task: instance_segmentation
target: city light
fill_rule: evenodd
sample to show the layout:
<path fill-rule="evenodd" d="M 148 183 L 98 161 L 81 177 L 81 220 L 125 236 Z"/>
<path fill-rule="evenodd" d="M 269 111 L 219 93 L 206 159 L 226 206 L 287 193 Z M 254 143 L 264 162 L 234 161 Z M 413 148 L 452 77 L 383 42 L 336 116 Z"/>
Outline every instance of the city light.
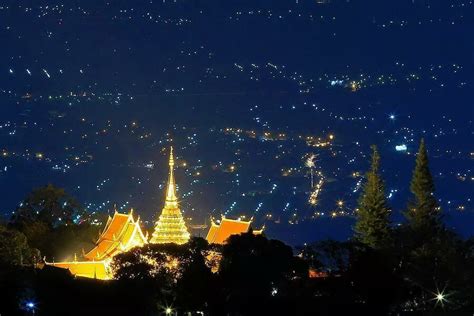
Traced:
<path fill-rule="evenodd" d="M 407 146 L 404 144 L 400 145 L 396 145 L 395 147 L 396 151 L 407 151 Z"/>
<path fill-rule="evenodd" d="M 446 287 L 445 287 L 440 291 L 439 289 L 435 290 L 437 291 L 432 293 L 434 297 L 431 300 L 435 301 L 435 307 L 439 305 L 443 308 L 444 308 L 446 303 L 449 303 L 449 301 L 447 298 L 453 293 L 446 293 Z"/>
<path fill-rule="evenodd" d="M 25 302 L 24 303 L 23 310 L 24 310 L 34 315 L 37 309 L 37 306 L 35 302 L 33 301 L 27 301 Z"/>

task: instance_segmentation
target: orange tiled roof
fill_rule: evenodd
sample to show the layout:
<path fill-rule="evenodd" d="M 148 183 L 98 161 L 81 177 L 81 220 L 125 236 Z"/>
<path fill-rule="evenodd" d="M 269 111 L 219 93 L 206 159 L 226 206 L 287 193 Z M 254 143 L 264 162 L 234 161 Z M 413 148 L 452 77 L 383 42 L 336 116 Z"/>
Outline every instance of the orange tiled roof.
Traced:
<path fill-rule="evenodd" d="M 68 262 L 52 263 L 48 263 L 48 265 L 60 268 L 67 269 L 71 272 L 72 275 L 80 277 L 94 278 L 104 280 L 110 279 L 111 276 L 107 268 L 107 264 L 103 261 L 86 261 L 84 262 Z"/>
<path fill-rule="evenodd" d="M 124 226 L 128 224 L 130 218 L 129 214 L 125 214 L 115 213 L 114 216 L 108 223 L 104 230 L 99 239 L 99 243 L 101 239 L 107 239 L 111 240 L 114 239 L 114 234 L 116 239 L 118 234 L 119 233 L 123 230 Z"/>
<path fill-rule="evenodd" d="M 120 214 L 116 212 L 113 218 L 109 218 L 105 228 L 98 240 L 95 247 L 86 254 L 84 256 L 87 261 L 73 261 L 54 263 L 50 263 L 46 262 L 47 265 L 68 269 L 72 274 L 76 276 L 101 279 L 105 280 L 112 278 L 108 269 L 108 265 L 112 258 L 117 254 L 128 250 L 133 247 L 142 245 L 147 243 L 147 239 L 144 235 L 139 224 L 139 219 L 134 221 L 132 213 L 126 214 Z"/>
<path fill-rule="evenodd" d="M 224 244 L 228 238 L 232 235 L 236 235 L 248 232 L 250 228 L 251 221 L 234 220 L 223 217 L 220 224 L 215 224 L 212 220 L 210 229 L 207 235 L 206 240 L 210 243 L 220 244 Z M 257 231 L 256 234 L 261 233 L 261 231 Z"/>
<path fill-rule="evenodd" d="M 89 260 L 101 260 L 113 257 L 116 254 L 132 247 L 137 244 L 141 244 L 146 243 L 146 239 L 142 232 L 138 222 L 134 222 L 132 212 L 129 214 L 123 214 L 115 213 L 113 218 L 109 220 L 103 232 L 97 241 L 96 246 L 85 255 L 85 258 Z"/>

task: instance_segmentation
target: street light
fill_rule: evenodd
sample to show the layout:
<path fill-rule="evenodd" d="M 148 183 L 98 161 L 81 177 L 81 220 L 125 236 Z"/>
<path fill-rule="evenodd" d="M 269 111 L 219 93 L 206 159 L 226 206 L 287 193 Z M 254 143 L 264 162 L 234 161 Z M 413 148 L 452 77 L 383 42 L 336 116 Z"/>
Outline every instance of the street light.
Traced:
<path fill-rule="evenodd" d="M 25 310 L 33 315 L 34 315 L 37 307 L 35 303 L 36 302 L 31 301 L 27 301 L 24 306 L 25 306 L 24 308 Z"/>

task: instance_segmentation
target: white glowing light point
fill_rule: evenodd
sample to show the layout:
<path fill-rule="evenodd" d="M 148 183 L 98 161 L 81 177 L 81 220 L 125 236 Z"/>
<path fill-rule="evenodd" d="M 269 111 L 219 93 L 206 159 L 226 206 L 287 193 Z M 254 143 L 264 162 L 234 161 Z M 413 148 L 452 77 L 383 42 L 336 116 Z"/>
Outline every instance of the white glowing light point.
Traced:
<path fill-rule="evenodd" d="M 391 120 L 395 120 L 395 115 L 394 114 L 390 114 L 389 117 Z"/>
<path fill-rule="evenodd" d="M 407 150 L 407 146 L 404 144 L 400 145 L 395 146 L 396 151 L 405 151 Z"/>
<path fill-rule="evenodd" d="M 435 305 L 436 307 L 439 303 L 443 308 L 445 303 L 449 303 L 449 300 L 447 300 L 447 297 L 450 295 L 445 293 L 445 288 L 441 291 L 437 290 L 437 293 L 433 292 L 434 297 L 435 298 L 431 299 L 435 301 Z"/>
<path fill-rule="evenodd" d="M 305 165 L 309 168 L 311 168 L 315 167 L 315 161 L 316 155 L 312 154 L 307 158 Z"/>

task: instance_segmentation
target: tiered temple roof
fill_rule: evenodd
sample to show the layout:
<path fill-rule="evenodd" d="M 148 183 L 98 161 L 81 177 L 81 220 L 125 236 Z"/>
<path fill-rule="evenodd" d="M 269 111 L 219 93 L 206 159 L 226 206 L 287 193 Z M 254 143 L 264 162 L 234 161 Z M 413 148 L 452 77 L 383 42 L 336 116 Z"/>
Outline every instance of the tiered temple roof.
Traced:
<path fill-rule="evenodd" d="M 176 188 L 174 176 L 174 167 L 173 148 L 171 147 L 170 151 L 169 166 L 170 170 L 169 173 L 169 177 L 166 194 L 165 204 L 161 214 L 155 225 L 155 229 L 152 236 L 150 243 L 170 243 L 183 244 L 189 241 L 190 235 L 188 231 L 180 209 L 179 208 L 178 201 L 176 195 Z"/>
<path fill-rule="evenodd" d="M 236 235 L 246 233 L 250 230 L 250 227 L 252 220 L 248 221 L 244 221 L 240 219 L 235 220 L 226 218 L 223 216 L 219 224 L 216 224 L 211 218 L 211 226 L 207 235 L 206 239 L 209 243 L 220 244 L 224 244 L 231 235 Z M 262 234 L 263 228 L 260 230 L 254 230 L 253 233 L 256 234 Z"/>
<path fill-rule="evenodd" d="M 89 260 L 101 260 L 113 257 L 116 254 L 127 251 L 132 248 L 137 246 L 141 246 L 147 242 L 147 238 L 143 233 L 139 224 L 140 219 L 134 222 L 133 215 L 133 210 L 128 214 L 122 214 L 115 212 L 115 213 L 113 218 L 109 218 L 105 228 L 98 240 L 95 247 L 87 253 L 84 257 Z"/>
<path fill-rule="evenodd" d="M 68 269 L 72 274 L 76 276 L 100 279 L 111 279 L 111 273 L 108 266 L 112 259 L 115 255 L 129 250 L 134 247 L 141 246 L 147 243 L 147 237 L 143 233 L 140 226 L 140 219 L 134 220 L 133 215 L 133 210 L 128 214 L 121 214 L 115 211 L 113 218 L 109 217 L 104 230 L 101 234 L 94 248 L 84 255 L 85 261 L 69 261 L 54 263 L 50 263 L 46 262 L 47 265 Z"/>

